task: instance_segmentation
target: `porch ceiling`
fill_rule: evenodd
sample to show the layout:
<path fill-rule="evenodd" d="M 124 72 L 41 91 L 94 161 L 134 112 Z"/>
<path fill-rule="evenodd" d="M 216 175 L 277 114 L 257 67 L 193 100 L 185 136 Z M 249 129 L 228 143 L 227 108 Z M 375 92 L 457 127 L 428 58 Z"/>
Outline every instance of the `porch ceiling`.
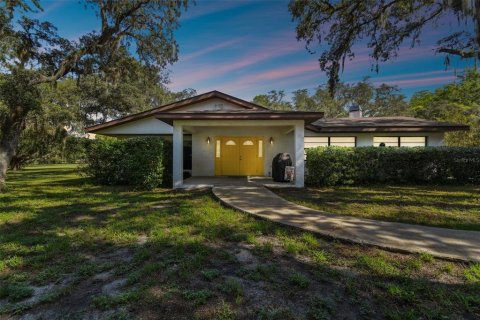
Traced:
<path fill-rule="evenodd" d="M 232 126 L 231 125 L 227 126 L 228 130 L 228 135 L 236 135 L 237 130 L 239 136 L 244 135 L 242 136 L 249 135 L 252 131 L 252 126 L 242 126 L 238 125 Z M 189 134 L 203 131 L 207 131 L 211 128 L 218 128 L 218 125 L 212 125 L 208 126 L 202 125 L 203 126 L 188 125 L 184 125 L 183 128 L 184 134 Z M 288 133 L 294 130 L 294 125 L 284 125 L 280 126 L 276 125 L 268 125 L 268 122 L 266 125 L 262 125 L 262 128 L 274 130 L 276 132 Z"/>

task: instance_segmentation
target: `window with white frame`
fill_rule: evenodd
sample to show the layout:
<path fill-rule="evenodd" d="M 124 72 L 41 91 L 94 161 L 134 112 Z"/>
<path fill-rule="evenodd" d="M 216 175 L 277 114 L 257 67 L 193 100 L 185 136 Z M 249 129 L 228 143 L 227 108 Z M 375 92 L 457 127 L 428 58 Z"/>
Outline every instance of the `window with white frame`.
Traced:
<path fill-rule="evenodd" d="M 423 147 L 427 146 L 427 137 L 423 136 L 418 137 L 412 136 L 386 136 L 382 137 L 373 137 L 373 145 L 377 147 L 381 146 L 390 147 Z"/>
<path fill-rule="evenodd" d="M 341 136 L 343 137 L 330 137 L 330 141 L 329 145 L 332 146 L 351 147 L 355 147 L 356 145 L 356 137 L 345 137 Z"/>
<path fill-rule="evenodd" d="M 304 140 L 304 145 L 305 149 L 317 147 L 322 146 L 328 146 L 328 137 L 305 137 Z"/>
<path fill-rule="evenodd" d="M 339 136 L 335 137 L 305 137 L 304 140 L 305 160 L 306 158 L 306 150 L 310 148 L 321 147 L 335 146 L 352 147 L 356 147 L 356 137 L 354 136 L 350 137 Z"/>
<path fill-rule="evenodd" d="M 383 137 L 374 137 L 373 140 L 373 145 L 376 147 L 382 146 L 389 147 L 398 147 L 399 145 L 399 137 L 393 136 L 385 136 Z"/>
<path fill-rule="evenodd" d="M 304 144 L 305 149 L 317 147 L 322 146 L 322 147 L 331 146 L 335 146 L 356 147 L 356 136 L 336 136 L 334 137 L 305 137 Z"/>
<path fill-rule="evenodd" d="M 427 140 L 425 136 L 421 137 L 400 137 L 400 146 L 403 147 L 425 147 L 427 144 Z"/>

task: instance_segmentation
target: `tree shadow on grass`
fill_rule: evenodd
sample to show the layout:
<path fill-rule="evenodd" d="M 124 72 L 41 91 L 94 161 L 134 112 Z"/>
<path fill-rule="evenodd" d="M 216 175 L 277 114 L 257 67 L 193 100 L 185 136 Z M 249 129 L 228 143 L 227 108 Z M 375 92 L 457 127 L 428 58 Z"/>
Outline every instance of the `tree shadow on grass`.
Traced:
<path fill-rule="evenodd" d="M 57 222 L 49 225 L 41 215 L 52 215 L 48 209 L 34 218 L 16 225 L 0 228 L 0 232 L 21 232 L 28 234 L 17 242 L 26 246 L 36 246 L 55 242 L 56 250 L 62 250 L 69 255 L 60 255 L 59 251 L 47 252 L 45 258 L 50 259 L 49 264 L 61 264 L 68 260 L 61 277 L 76 273 L 77 277 L 69 291 L 54 301 L 46 301 L 25 312 L 32 314 L 52 314 L 65 317 L 81 314 L 114 310 L 119 306 L 127 305 L 132 314 L 144 316 L 154 315 L 158 319 L 186 318 L 207 313 L 215 316 L 225 302 L 239 318 L 255 318 L 260 314 L 281 312 L 286 316 L 310 317 L 324 315 L 330 318 L 384 318 L 388 316 L 405 316 L 412 314 L 418 317 L 434 317 L 453 313 L 473 318 L 478 315 L 478 292 L 470 285 L 441 283 L 434 279 L 396 275 L 382 276 L 362 267 L 347 270 L 326 264 L 319 265 L 309 260 L 280 251 L 264 252 L 256 257 L 259 261 L 256 266 L 245 264 L 236 259 L 234 255 L 236 249 L 245 247 L 244 241 L 252 230 L 262 230 L 264 237 L 275 237 L 279 233 L 295 237 L 302 234 L 295 229 L 280 226 L 239 214 L 232 215 L 228 208 L 214 208 L 227 215 L 226 219 L 213 219 L 209 225 L 197 219 L 198 202 L 206 198 L 206 194 L 191 194 L 190 200 L 181 204 L 181 210 L 171 222 L 170 228 L 189 230 L 184 234 L 166 234 L 157 238 L 151 238 L 145 245 L 113 243 L 98 238 L 94 247 L 78 245 L 78 238 L 71 235 L 60 236 L 53 231 L 62 226 L 86 227 L 73 219 L 61 220 L 57 215 Z M 96 274 L 81 269 L 89 263 L 99 264 L 103 258 L 126 248 L 131 250 L 129 259 L 124 261 L 113 258 L 111 262 L 123 264 L 122 268 L 115 269 L 118 278 L 129 277 L 134 278 L 121 290 L 132 293 L 131 300 L 121 301 L 111 297 L 99 305 L 97 297 L 103 297 L 102 288 L 104 282 L 91 280 Z M 100 227 L 113 218 L 121 227 L 118 231 L 129 231 L 139 234 L 152 232 L 158 226 L 135 223 L 138 214 L 131 212 L 116 215 L 112 212 L 98 211 L 99 204 L 82 206 L 84 211 L 100 219 L 94 223 Z M 321 243 L 335 259 L 342 256 L 330 241 L 319 238 Z M 219 270 L 220 275 L 213 280 L 206 279 L 203 270 Z M 200 306 L 194 297 L 196 292 L 207 292 L 208 297 Z M 169 216 L 175 213 L 175 207 L 158 213 Z M 60 214 L 67 208 L 58 207 L 53 215 Z M 32 231 L 42 232 L 33 238 L 28 235 Z M 31 257 L 35 263 L 35 254 L 30 252 L 23 257 Z M 233 282 L 240 289 L 230 289 Z M 94 256 L 89 259 L 84 258 L 87 253 Z M 270 270 L 270 275 L 264 274 L 262 270 Z M 361 254 L 368 254 L 358 247 Z M 233 223 L 238 218 L 242 223 Z M 39 230 L 31 228 L 39 225 Z"/>
<path fill-rule="evenodd" d="M 16 311 L 52 318 L 84 317 L 96 315 L 101 318 L 125 312 L 132 316 L 163 319 L 190 319 L 195 316 L 213 318 L 233 312 L 240 318 L 251 319 L 281 314 L 282 320 L 297 317 L 322 318 L 345 318 L 428 317 L 457 315 L 472 319 L 478 316 L 478 292 L 468 285 L 458 282 L 442 283 L 423 274 L 412 276 L 396 273 L 386 276 L 381 273 L 389 268 L 381 265 L 380 270 L 365 262 L 358 267 L 352 255 L 372 256 L 372 249 L 339 243 L 318 237 L 319 245 L 308 248 L 326 253 L 330 262 L 319 264 L 304 256 L 291 254 L 283 249 L 260 250 L 246 241 L 254 237 L 265 237 L 278 242 L 302 238 L 303 232 L 249 216 L 220 206 L 208 192 L 173 192 L 169 190 L 159 190 L 152 192 L 131 192 L 86 186 L 82 191 L 46 191 L 39 196 L 53 199 L 50 205 L 36 209 L 32 215 L 18 222 L 0 225 L 0 254 L 1 258 L 20 257 L 21 264 L 7 266 L 11 274 L 0 277 L 0 284 L 22 282 L 39 285 L 68 283 L 68 289 L 28 309 Z M 128 280 L 117 297 L 106 297 L 102 287 L 120 279 Z M 256 263 L 241 262 L 236 255 L 238 250 L 249 250 L 255 257 Z M 397 259 L 410 259 L 415 256 L 382 253 L 389 257 L 388 264 Z M 97 275 L 106 272 L 112 273 L 106 280 L 94 280 Z M 217 270 L 218 275 L 211 279 L 205 276 L 207 270 Z M 137 238 L 143 235 L 148 236 L 145 243 L 138 242 Z M 85 201 L 89 196 L 94 197 L 96 202 Z M 8 207 L 17 207 L 21 212 L 22 204 Z M 69 198 L 70 204 L 60 204 Z M 156 210 L 154 204 L 162 203 Z"/>

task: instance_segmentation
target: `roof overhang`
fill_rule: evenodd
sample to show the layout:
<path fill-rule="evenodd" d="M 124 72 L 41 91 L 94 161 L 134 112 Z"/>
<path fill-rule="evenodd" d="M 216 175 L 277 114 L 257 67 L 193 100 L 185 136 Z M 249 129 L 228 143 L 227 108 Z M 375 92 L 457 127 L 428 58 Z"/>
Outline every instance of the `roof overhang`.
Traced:
<path fill-rule="evenodd" d="M 153 116 L 158 113 L 168 112 L 172 112 L 183 107 L 206 101 L 210 99 L 217 98 L 238 106 L 246 110 L 261 110 L 268 111 L 269 109 L 254 103 L 246 101 L 224 93 L 217 91 L 212 91 L 206 93 L 158 107 L 150 110 L 130 115 L 117 119 L 85 128 L 86 132 L 90 133 L 94 133 L 101 130 L 123 124 Z"/>
<path fill-rule="evenodd" d="M 164 113 L 158 113 L 154 116 L 158 119 L 167 123 L 172 124 L 174 120 L 304 120 L 305 124 L 309 124 L 323 117 L 323 112 L 277 112 L 274 111 L 270 112 L 244 112 L 240 113 L 230 112 L 194 112 Z"/>
<path fill-rule="evenodd" d="M 436 132 L 459 131 L 466 131 L 470 130 L 470 126 L 457 125 L 459 126 L 437 126 L 415 127 L 352 127 L 341 127 L 333 128 L 325 127 L 309 126 L 309 129 L 321 133 L 328 133 L 343 132 L 347 133 L 360 132 Z"/>
<path fill-rule="evenodd" d="M 319 133 L 346 133 L 379 132 L 437 132 L 460 131 L 468 131 L 470 126 L 464 125 L 454 125 L 452 126 L 400 126 L 384 127 L 380 126 L 360 127 L 353 126 L 349 127 L 328 127 L 310 126 L 309 129 Z"/>
<path fill-rule="evenodd" d="M 382 132 L 436 132 L 459 131 L 468 131 L 470 126 L 466 125 L 441 121 L 436 121 L 417 118 L 400 116 L 401 117 L 374 117 L 352 118 L 340 118 L 322 119 L 312 124 L 313 131 L 320 133 L 341 133 Z"/>

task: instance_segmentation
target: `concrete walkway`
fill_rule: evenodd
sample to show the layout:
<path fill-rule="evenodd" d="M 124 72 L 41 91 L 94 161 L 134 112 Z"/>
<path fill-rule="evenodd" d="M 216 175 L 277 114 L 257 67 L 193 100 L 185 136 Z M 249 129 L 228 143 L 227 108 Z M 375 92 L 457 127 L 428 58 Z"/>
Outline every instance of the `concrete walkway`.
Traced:
<path fill-rule="evenodd" d="M 359 243 L 372 245 L 392 250 L 411 252 L 427 252 L 435 256 L 450 259 L 468 261 L 480 261 L 480 232 L 447 229 L 400 223 L 379 221 L 331 214 L 301 206 L 290 202 L 278 196 L 263 186 L 252 183 L 241 185 L 223 186 L 216 186 L 212 189 L 214 194 L 222 203 L 239 210 L 263 218 L 280 223 L 300 228 L 326 236 Z"/>

